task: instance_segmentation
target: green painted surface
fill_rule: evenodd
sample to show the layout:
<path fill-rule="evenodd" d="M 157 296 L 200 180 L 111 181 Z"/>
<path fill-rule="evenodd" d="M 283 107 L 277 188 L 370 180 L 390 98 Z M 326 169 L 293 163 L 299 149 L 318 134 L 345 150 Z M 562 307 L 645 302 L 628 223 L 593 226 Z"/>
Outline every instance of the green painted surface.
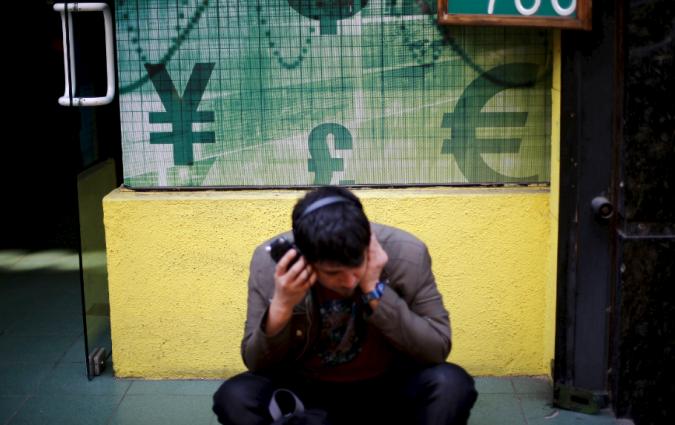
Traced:
<path fill-rule="evenodd" d="M 166 0 L 116 1 L 116 13 L 124 178 L 130 187 L 225 186 L 343 184 L 434 184 L 547 182 L 550 175 L 550 91 L 551 37 L 549 31 L 528 29 L 437 27 L 434 0 L 361 0 L 348 7 L 322 6 L 308 0 L 275 0 L 250 2 Z"/>
<path fill-rule="evenodd" d="M 448 13 L 484 15 L 505 16 L 523 16 L 523 15 L 535 17 L 562 17 L 576 18 L 576 2 L 573 0 L 448 0 Z M 516 5 L 519 5 L 527 12 L 521 13 Z M 560 14 L 554 9 L 554 5 L 559 6 Z"/>

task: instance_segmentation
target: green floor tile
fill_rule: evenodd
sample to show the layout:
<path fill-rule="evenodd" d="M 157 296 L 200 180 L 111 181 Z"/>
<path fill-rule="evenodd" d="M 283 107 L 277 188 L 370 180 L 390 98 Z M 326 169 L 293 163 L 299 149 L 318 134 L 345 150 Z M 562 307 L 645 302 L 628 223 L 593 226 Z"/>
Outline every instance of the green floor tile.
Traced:
<path fill-rule="evenodd" d="M 217 416 L 214 414 L 210 422 L 210 425 L 220 425 L 220 421 L 219 423 Z"/>
<path fill-rule="evenodd" d="M 53 336 L 57 335 L 70 336 L 77 336 L 83 333 L 82 313 L 78 310 L 66 310 L 62 309 L 58 306 L 53 306 L 46 309 L 28 310 L 20 314 L 14 324 L 6 329 L 5 333 L 12 335 L 39 336 Z"/>
<path fill-rule="evenodd" d="M 56 273 L 50 273 L 42 271 L 33 271 L 19 274 L 12 274 L 7 277 L 3 275 L 0 287 L 0 304 L 4 310 L 27 312 L 32 312 L 36 313 L 45 310 L 57 308 L 65 311 L 76 312 L 81 311 L 81 302 L 79 276 L 78 272 Z"/>
<path fill-rule="evenodd" d="M 175 395 L 213 395 L 223 382 L 223 380 L 166 380 L 150 381 L 148 380 L 140 381 L 141 380 L 132 382 L 128 392 L 129 395 L 150 394 Z"/>
<path fill-rule="evenodd" d="M 126 395 L 114 415 L 110 423 L 112 425 L 153 425 L 157 424 L 168 425 L 201 425 L 208 425 L 214 415 L 211 409 L 212 405 L 211 396 L 161 395 Z"/>
<path fill-rule="evenodd" d="M 479 394 L 514 394 L 514 389 L 512 384 L 510 378 L 486 377 L 475 377 L 476 388 Z"/>
<path fill-rule="evenodd" d="M 29 336 L 5 334 L 0 335 L 0 361 L 5 364 L 8 363 L 39 363 L 41 368 L 49 368 L 62 358 L 66 352 L 77 338 L 76 336 Z"/>
<path fill-rule="evenodd" d="M 0 335 L 4 333 L 14 325 L 19 319 L 22 313 L 17 311 L 6 309 L 0 302 Z"/>
<path fill-rule="evenodd" d="M 43 395 L 55 394 L 68 395 L 121 395 L 125 393 L 131 384 L 131 381 L 114 378 L 109 371 L 89 381 L 86 375 L 86 367 L 84 363 L 79 364 L 62 364 L 52 369 L 48 375 L 44 378 L 39 387 L 38 394 Z"/>
<path fill-rule="evenodd" d="M 17 412 L 28 396 L 0 396 L 0 424 L 5 424 L 8 420 L 11 417 Z"/>
<path fill-rule="evenodd" d="M 71 346 L 66 352 L 64 356 L 60 361 L 59 364 L 76 363 L 85 363 L 86 359 L 84 336 L 80 336 Z"/>
<path fill-rule="evenodd" d="M 29 398 L 8 425 L 105 425 L 113 413 L 122 396 L 75 396 L 54 395 L 50 396 L 38 396 Z"/>
<path fill-rule="evenodd" d="M 512 377 L 511 379 L 517 394 L 552 394 L 552 387 L 548 379 L 541 377 Z"/>
<path fill-rule="evenodd" d="M 469 425 L 525 425 L 526 423 L 522 414 L 518 398 L 512 394 L 479 394 L 478 399 L 472 411 L 469 421 Z"/>
<path fill-rule="evenodd" d="M 50 371 L 36 364 L 7 364 L 1 363 L 0 368 L 0 395 L 25 395 L 34 394 L 37 390 L 40 383 L 48 373 Z"/>

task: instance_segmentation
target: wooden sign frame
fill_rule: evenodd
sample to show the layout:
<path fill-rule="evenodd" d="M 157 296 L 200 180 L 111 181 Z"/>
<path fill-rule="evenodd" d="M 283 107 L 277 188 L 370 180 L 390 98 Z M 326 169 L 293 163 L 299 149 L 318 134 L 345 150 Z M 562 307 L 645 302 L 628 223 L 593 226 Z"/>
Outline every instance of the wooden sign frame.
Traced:
<path fill-rule="evenodd" d="M 552 17 L 509 15 L 456 14 L 448 13 L 449 5 L 453 0 L 438 0 L 438 23 L 442 25 L 477 25 L 510 26 L 539 27 L 584 30 L 591 30 L 591 0 L 577 0 L 576 17 L 572 18 L 566 17 Z"/>

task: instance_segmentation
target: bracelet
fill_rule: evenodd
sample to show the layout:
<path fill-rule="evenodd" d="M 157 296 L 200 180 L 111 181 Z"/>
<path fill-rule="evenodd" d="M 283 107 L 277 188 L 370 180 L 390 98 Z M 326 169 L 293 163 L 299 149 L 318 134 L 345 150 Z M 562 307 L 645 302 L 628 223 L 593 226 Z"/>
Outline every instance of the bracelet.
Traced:
<path fill-rule="evenodd" d="M 373 291 L 367 293 L 362 295 L 362 299 L 365 304 L 369 303 L 369 301 L 374 300 L 378 300 L 382 297 L 384 290 L 385 285 L 383 281 L 378 281 Z"/>

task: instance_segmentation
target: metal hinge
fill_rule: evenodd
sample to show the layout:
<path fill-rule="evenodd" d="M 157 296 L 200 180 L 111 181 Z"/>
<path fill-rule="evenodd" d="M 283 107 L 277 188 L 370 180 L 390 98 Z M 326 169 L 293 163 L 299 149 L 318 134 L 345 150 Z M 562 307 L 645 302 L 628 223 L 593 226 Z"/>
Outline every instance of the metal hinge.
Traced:
<path fill-rule="evenodd" d="M 101 347 L 97 347 L 89 354 L 88 359 L 87 365 L 88 369 L 88 374 L 90 379 L 101 374 L 105 369 L 106 363 L 107 353 L 105 349 Z"/>
<path fill-rule="evenodd" d="M 588 414 L 595 414 L 608 405 L 608 396 L 606 392 L 596 392 L 578 388 L 558 383 L 554 385 L 553 398 L 553 404 L 563 409 L 576 411 Z"/>

